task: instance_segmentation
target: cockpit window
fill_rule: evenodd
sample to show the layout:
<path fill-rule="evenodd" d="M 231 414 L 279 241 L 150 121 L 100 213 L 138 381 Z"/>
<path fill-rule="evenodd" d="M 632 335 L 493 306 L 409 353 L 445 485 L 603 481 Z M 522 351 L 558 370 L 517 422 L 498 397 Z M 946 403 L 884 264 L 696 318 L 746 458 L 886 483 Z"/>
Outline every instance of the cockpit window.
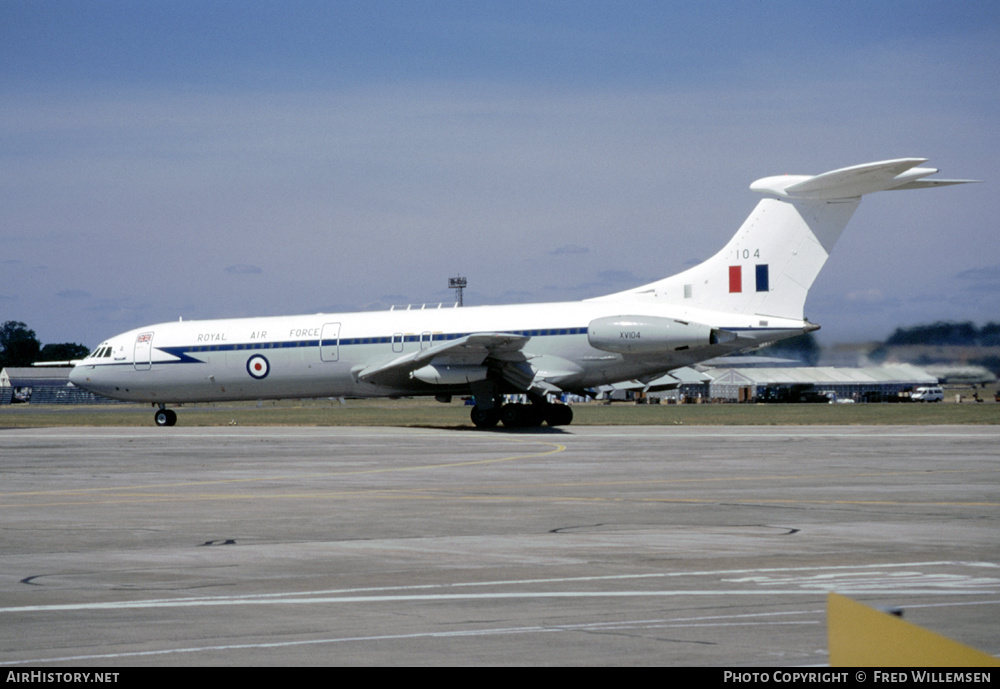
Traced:
<path fill-rule="evenodd" d="M 112 350 L 112 346 L 102 346 L 99 347 L 88 355 L 87 358 L 107 358 L 111 356 Z"/>

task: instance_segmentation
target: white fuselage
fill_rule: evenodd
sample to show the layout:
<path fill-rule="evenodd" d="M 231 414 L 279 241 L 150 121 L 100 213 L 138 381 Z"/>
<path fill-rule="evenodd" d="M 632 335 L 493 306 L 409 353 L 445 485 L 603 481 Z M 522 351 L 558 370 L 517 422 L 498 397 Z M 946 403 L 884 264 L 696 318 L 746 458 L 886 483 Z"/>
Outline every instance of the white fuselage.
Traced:
<path fill-rule="evenodd" d="M 70 379 L 77 385 L 115 399 L 160 403 L 316 397 L 366 397 L 468 393 L 468 386 L 452 383 L 431 384 L 412 377 L 389 386 L 372 384 L 358 379 L 360 371 L 472 333 L 514 334 L 530 338 L 520 353 L 539 378 L 557 381 L 561 389 L 578 390 L 634 378 L 654 376 L 681 366 L 803 332 L 807 325 L 801 321 L 760 317 L 663 306 L 650 301 L 624 302 L 585 301 L 560 303 L 452 308 L 420 308 L 360 313 L 170 322 L 126 332 L 104 342 L 75 368 Z M 739 334 L 737 342 L 678 349 L 667 346 L 660 351 L 631 354 L 595 349 L 588 340 L 588 325 L 597 318 L 633 313 L 700 323 Z"/>

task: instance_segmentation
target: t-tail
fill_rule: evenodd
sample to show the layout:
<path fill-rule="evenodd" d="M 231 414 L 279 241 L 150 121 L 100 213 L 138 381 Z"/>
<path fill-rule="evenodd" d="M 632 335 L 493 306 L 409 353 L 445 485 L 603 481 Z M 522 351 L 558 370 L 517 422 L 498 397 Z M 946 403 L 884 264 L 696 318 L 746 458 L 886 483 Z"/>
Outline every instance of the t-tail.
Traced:
<path fill-rule="evenodd" d="M 802 320 L 807 293 L 863 196 L 878 191 L 925 188 L 965 183 L 973 180 L 925 180 L 938 169 L 917 167 L 927 159 L 904 158 L 846 167 L 817 175 L 786 175 L 758 179 L 749 188 L 765 195 L 735 235 L 721 251 L 701 264 L 674 276 L 627 291 L 603 297 L 597 300 L 634 299 L 662 300 L 695 308 L 768 317 Z"/>

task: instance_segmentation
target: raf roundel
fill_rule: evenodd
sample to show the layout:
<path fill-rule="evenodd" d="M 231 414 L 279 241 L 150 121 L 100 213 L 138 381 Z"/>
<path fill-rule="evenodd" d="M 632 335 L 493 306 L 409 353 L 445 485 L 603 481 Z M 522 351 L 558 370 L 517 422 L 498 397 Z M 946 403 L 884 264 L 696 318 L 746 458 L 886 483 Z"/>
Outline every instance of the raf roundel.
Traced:
<path fill-rule="evenodd" d="M 269 374 L 269 362 L 263 355 L 254 355 L 249 358 L 246 365 L 247 371 L 252 378 L 259 379 L 263 379 Z"/>

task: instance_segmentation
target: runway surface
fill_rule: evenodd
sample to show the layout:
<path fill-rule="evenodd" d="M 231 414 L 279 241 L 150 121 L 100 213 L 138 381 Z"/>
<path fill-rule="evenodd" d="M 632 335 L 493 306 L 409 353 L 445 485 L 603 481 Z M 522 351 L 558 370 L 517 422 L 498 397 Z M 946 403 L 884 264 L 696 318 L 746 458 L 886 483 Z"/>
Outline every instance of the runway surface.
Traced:
<path fill-rule="evenodd" d="M 873 606 L 903 608 L 906 619 L 990 653 L 1000 653 L 1000 427 L 573 427 L 524 433 L 402 428 L 75 428 L 0 431 L 0 664 L 44 666 L 501 664 L 766 666 L 826 664 L 825 595 L 832 590 Z"/>

